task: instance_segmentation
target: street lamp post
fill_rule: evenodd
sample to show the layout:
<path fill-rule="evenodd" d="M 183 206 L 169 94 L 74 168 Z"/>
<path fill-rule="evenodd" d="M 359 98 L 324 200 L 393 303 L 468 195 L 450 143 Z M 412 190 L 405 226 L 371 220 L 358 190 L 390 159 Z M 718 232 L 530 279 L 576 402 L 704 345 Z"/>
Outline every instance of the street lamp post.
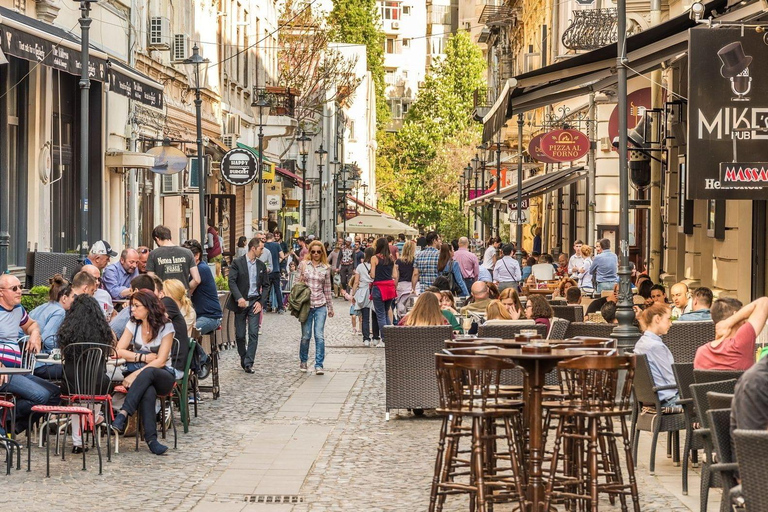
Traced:
<path fill-rule="evenodd" d="M 336 156 L 333 161 L 329 162 L 329 167 L 333 166 L 334 170 L 332 174 L 333 192 L 333 197 L 334 201 L 332 210 L 333 210 L 333 232 L 337 234 L 336 227 L 338 223 L 339 195 L 339 188 L 340 164 Z"/>
<path fill-rule="evenodd" d="M 257 183 L 258 181 L 257 202 L 258 230 L 262 230 L 262 209 L 263 187 L 263 140 L 264 136 L 263 131 L 263 117 L 265 114 L 269 115 L 270 104 L 267 99 L 265 90 L 254 86 L 253 97 L 256 99 L 251 106 L 258 109 L 258 123 L 259 127 L 258 138 L 258 162 Z"/>
<path fill-rule="evenodd" d="M 91 3 L 96 3 L 96 0 L 80 0 L 80 7 L 81 14 L 79 21 L 81 32 L 81 54 L 82 66 L 79 84 L 81 96 L 80 143 L 80 174 L 79 178 L 80 198 L 80 233 L 81 237 L 80 246 L 80 262 L 85 262 L 88 251 L 88 214 L 89 210 L 88 195 L 89 161 L 89 94 L 90 88 L 89 67 L 89 31 L 91 23 L 90 13 Z"/>
<path fill-rule="evenodd" d="M 469 163 L 463 170 L 466 183 L 465 187 L 467 200 L 468 202 L 470 199 L 470 193 L 471 185 L 472 169 Z M 469 209 L 467 209 L 467 237 L 469 238 L 471 234 L 471 220 L 469 212 Z"/>
<path fill-rule="evenodd" d="M 309 150 L 309 143 L 311 142 L 311 138 L 307 135 L 305 131 L 301 131 L 301 136 L 297 138 L 299 149 L 299 153 L 302 158 L 302 178 L 303 182 L 302 187 L 302 203 L 301 207 L 302 213 L 302 226 L 304 229 L 305 235 L 307 234 L 306 213 L 306 163 Z"/>
<path fill-rule="evenodd" d="M 322 219 L 323 215 L 322 207 L 323 185 L 323 167 L 325 163 L 325 159 L 328 152 L 323 147 L 322 139 L 321 141 L 319 149 L 315 151 L 318 160 L 319 182 L 319 192 L 318 196 L 319 202 L 318 212 L 319 210 L 318 223 L 319 237 L 323 239 Z"/>
<path fill-rule="evenodd" d="M 362 186 L 363 190 L 364 202 L 367 208 L 368 202 L 368 184 L 366 183 L 365 182 Z"/>
<path fill-rule="evenodd" d="M 619 298 L 616 315 L 618 326 L 612 331 L 612 335 L 617 339 L 619 348 L 624 349 L 631 348 L 642 333 L 634 326 L 634 315 L 631 287 L 629 261 L 629 182 L 627 158 L 628 146 L 627 103 L 627 64 L 626 41 L 626 0 L 617 0 L 617 30 L 618 34 L 617 49 L 617 65 L 618 83 L 617 92 L 619 143 L 618 152 L 619 156 L 620 200 L 619 225 L 620 236 L 619 287 Z"/>
<path fill-rule="evenodd" d="M 523 171 L 523 130 L 524 126 L 523 113 L 519 114 L 517 123 L 518 127 L 518 161 L 517 184 L 517 205 L 516 212 L 517 216 L 516 221 L 516 241 L 518 250 L 516 252 L 518 262 L 522 265 L 522 247 L 523 235 L 522 212 L 522 193 Z M 500 166 L 500 141 L 497 156 Z"/>
<path fill-rule="evenodd" d="M 499 137 L 496 150 L 496 157 L 497 162 L 496 169 L 496 190 L 498 194 L 501 189 L 500 177 L 501 175 L 501 132 L 499 132 Z M 500 236 L 500 218 L 499 208 L 495 208 L 496 226 L 496 237 Z M 521 242 L 519 239 L 517 242 L 519 248 L 521 248 Z M 521 254 L 520 250 L 516 251 Z M 521 260 L 518 261 L 521 263 Z"/>
<path fill-rule="evenodd" d="M 194 77 L 195 100 L 194 101 L 196 113 L 196 134 L 199 200 L 200 237 L 200 241 L 204 249 L 202 256 L 203 261 L 207 261 L 207 230 L 205 200 L 206 178 L 204 167 L 204 154 L 203 150 L 201 109 L 202 105 L 201 92 L 201 87 L 200 66 L 209 63 L 208 59 L 203 58 L 199 53 L 199 49 L 197 43 L 193 47 L 193 51 L 191 56 L 184 60 L 184 64 L 188 66 Z"/>

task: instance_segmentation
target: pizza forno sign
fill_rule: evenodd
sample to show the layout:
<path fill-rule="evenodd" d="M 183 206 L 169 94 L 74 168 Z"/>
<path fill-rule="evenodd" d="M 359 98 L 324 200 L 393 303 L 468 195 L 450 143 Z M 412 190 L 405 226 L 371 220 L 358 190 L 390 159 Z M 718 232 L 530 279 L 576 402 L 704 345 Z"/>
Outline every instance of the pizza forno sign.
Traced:
<path fill-rule="evenodd" d="M 557 162 L 571 162 L 583 158 L 589 151 L 590 145 L 588 137 L 583 133 L 577 130 L 571 129 L 566 129 L 562 130 L 554 130 L 545 134 L 541 140 L 540 146 L 542 153 L 551 159 Z"/>

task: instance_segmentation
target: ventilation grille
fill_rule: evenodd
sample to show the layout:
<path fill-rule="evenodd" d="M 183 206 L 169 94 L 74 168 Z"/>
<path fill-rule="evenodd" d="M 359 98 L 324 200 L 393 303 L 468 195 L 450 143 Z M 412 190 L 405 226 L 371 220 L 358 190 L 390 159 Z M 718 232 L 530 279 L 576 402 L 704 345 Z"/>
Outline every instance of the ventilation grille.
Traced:
<path fill-rule="evenodd" d="M 305 499 L 304 496 L 294 495 L 246 495 L 243 501 L 250 503 L 277 504 L 292 504 L 305 503 Z"/>

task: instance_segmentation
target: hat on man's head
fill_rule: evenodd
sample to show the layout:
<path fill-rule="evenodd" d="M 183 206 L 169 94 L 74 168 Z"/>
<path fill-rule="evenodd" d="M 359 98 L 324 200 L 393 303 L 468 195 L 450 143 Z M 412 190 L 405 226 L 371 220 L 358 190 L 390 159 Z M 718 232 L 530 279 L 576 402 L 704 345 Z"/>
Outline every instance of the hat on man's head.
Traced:
<path fill-rule="evenodd" d="M 100 240 L 91 245 L 89 253 L 96 255 L 108 255 L 111 257 L 116 257 L 117 253 L 112 249 L 109 243 L 103 240 Z"/>
<path fill-rule="evenodd" d="M 309 235 L 308 237 L 308 241 L 309 239 L 310 241 L 315 239 L 316 238 L 315 235 Z"/>
<path fill-rule="evenodd" d="M 348 236 L 346 239 L 346 241 L 352 243 L 354 240 L 355 239 L 351 236 Z"/>

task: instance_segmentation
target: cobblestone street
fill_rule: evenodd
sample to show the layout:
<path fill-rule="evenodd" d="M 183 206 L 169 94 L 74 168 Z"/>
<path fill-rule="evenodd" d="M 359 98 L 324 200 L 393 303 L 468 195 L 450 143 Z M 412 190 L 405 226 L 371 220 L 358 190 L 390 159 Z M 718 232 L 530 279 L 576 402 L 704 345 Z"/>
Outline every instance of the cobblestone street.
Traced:
<path fill-rule="evenodd" d="M 120 450 L 111 463 L 104 462 L 104 475 L 99 477 L 96 454 L 88 452 L 88 472 L 81 471 L 81 458 L 68 453 L 66 462 L 53 458 L 50 479 L 45 478 L 45 451 L 34 447 L 31 472 L 13 470 L 4 480 L 4 501 L 21 510 L 108 510 L 293 511 L 363 511 L 426 510 L 439 422 L 432 416 L 414 417 L 404 411 L 384 422 L 384 349 L 364 348 L 351 330 L 345 302 L 336 303 L 337 316 L 327 322 L 326 375 L 300 374 L 297 359 L 299 324 L 291 315 L 267 314 L 253 376 L 239 369 L 236 350 L 225 350 L 222 355 L 222 397 L 214 402 L 207 393 L 198 418 L 193 418 L 188 435 L 179 428 L 178 449 L 163 457 L 152 456 L 143 442 L 135 453 L 133 438 L 122 439 Z M 681 502 L 679 468 L 673 468 L 662 443 L 658 450 L 657 477 L 647 475 L 648 450 L 641 446 L 638 476 L 644 511 L 698 510 L 698 472 L 690 473 L 691 495 Z M 257 501 L 276 496 L 294 496 L 295 504 L 264 504 Z M 465 499 L 448 499 L 446 510 L 467 510 Z M 718 510 L 717 492 L 711 492 L 710 510 Z"/>

